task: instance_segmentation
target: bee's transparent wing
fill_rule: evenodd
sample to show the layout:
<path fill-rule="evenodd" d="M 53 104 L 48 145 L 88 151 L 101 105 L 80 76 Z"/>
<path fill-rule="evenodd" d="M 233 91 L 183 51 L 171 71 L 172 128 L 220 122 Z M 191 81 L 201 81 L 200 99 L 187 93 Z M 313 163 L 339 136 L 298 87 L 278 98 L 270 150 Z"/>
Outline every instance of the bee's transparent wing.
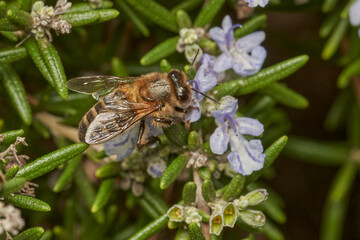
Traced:
<path fill-rule="evenodd" d="M 71 79 L 67 83 L 68 88 L 76 92 L 86 94 L 90 94 L 97 100 L 101 99 L 112 91 L 118 86 L 124 84 L 129 84 L 133 83 L 136 79 L 136 77 L 121 77 L 102 75 L 97 75 L 95 76 L 85 76 Z"/>

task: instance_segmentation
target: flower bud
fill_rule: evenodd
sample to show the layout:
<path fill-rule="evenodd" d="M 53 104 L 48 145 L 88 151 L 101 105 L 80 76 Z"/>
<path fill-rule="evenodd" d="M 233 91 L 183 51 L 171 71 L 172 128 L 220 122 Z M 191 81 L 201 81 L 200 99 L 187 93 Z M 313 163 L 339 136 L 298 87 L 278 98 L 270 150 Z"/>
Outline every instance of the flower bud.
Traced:
<path fill-rule="evenodd" d="M 240 210 L 245 210 L 249 205 L 248 199 L 243 196 L 242 195 L 239 199 L 235 199 L 233 202 L 237 210 L 242 211 Z"/>
<path fill-rule="evenodd" d="M 221 231 L 222 233 L 223 225 L 223 218 L 221 212 L 218 211 L 214 211 L 210 218 L 210 232 L 211 234 L 220 235 Z"/>
<path fill-rule="evenodd" d="M 244 196 L 248 201 L 248 205 L 250 206 L 254 206 L 259 204 L 264 201 L 268 198 L 268 193 L 266 189 L 258 189 L 253 191 L 252 191 L 247 194 Z"/>
<path fill-rule="evenodd" d="M 185 217 L 185 208 L 181 205 L 174 205 L 168 210 L 167 214 L 170 219 L 170 221 L 179 222 L 180 222 L 184 221 Z"/>
<path fill-rule="evenodd" d="M 188 207 L 187 209 L 186 207 L 186 216 L 185 221 L 189 226 L 192 223 L 194 223 L 198 225 L 200 228 L 200 223 L 202 219 L 201 215 L 198 212 L 196 208 L 192 207 Z"/>
<path fill-rule="evenodd" d="M 256 210 L 243 210 L 245 211 L 240 211 L 240 218 L 247 224 L 253 227 L 257 227 L 262 226 L 265 224 L 266 218 L 264 214 L 260 211 Z"/>
<path fill-rule="evenodd" d="M 238 212 L 236 209 L 234 204 L 233 203 L 229 203 L 225 205 L 222 211 L 223 216 L 224 224 L 223 223 L 224 226 L 233 227 L 236 221 L 238 216 Z"/>
<path fill-rule="evenodd" d="M 200 139 L 199 134 L 195 131 L 191 131 L 188 136 L 188 147 L 190 151 L 195 151 L 199 149 L 201 145 L 200 143 Z"/>

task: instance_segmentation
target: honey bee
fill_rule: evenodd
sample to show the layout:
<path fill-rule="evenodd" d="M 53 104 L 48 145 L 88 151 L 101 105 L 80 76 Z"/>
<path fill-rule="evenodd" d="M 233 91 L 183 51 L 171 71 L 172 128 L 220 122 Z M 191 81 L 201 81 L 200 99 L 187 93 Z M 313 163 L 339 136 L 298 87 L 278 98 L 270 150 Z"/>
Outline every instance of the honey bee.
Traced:
<path fill-rule="evenodd" d="M 80 122 L 79 127 L 79 137 L 80 141 L 90 144 L 98 144 L 106 142 L 131 128 L 135 126 L 139 126 L 139 131 L 137 139 L 137 146 L 139 147 L 153 142 L 155 137 L 146 137 L 147 127 L 144 120 L 148 117 L 151 117 L 152 125 L 162 127 L 170 127 L 174 122 L 184 121 L 185 116 L 189 110 L 188 108 L 192 98 L 192 89 L 188 81 L 188 76 L 182 71 L 174 69 L 167 73 L 161 73 L 155 72 L 137 77 L 93 76 L 88 76 L 71 79 L 67 83 L 68 88 L 79 93 L 90 94 L 98 101 L 85 115 Z"/>

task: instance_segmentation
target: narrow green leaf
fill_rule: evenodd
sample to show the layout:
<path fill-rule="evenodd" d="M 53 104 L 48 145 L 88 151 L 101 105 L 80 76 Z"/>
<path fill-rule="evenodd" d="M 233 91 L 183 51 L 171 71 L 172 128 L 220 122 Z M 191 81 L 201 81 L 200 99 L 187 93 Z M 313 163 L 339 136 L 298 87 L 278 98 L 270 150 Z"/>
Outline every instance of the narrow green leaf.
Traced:
<path fill-rule="evenodd" d="M 107 179 L 103 180 L 92 204 L 91 208 L 91 212 L 95 213 L 96 212 L 97 212 L 104 207 L 110 198 L 111 195 L 114 190 L 115 184 L 115 180 L 110 178 L 111 179 Z"/>
<path fill-rule="evenodd" d="M 16 195 L 12 196 L 9 196 L 5 197 L 5 202 L 6 202 L 18 207 L 31 210 L 36 211 L 46 212 L 51 211 L 51 208 L 47 203 L 35 198 L 23 195 Z"/>
<path fill-rule="evenodd" d="M 163 129 L 164 133 L 170 142 L 176 145 L 177 146 L 182 147 L 187 145 L 188 141 L 189 130 L 184 127 L 183 125 L 179 124 L 175 124 L 170 127 L 166 128 Z"/>
<path fill-rule="evenodd" d="M 1 36 L 2 35 L 9 40 L 13 42 L 18 42 L 19 39 L 18 34 L 17 36 L 14 32 L 8 31 L 0 31 Z"/>
<path fill-rule="evenodd" d="M 141 20 L 131 8 L 127 5 L 126 0 L 116 0 L 116 2 L 119 6 L 122 11 L 130 18 L 135 25 L 145 37 L 148 37 L 150 34 L 150 32 L 148 28 L 145 23 Z"/>
<path fill-rule="evenodd" d="M 160 63 L 161 72 L 166 73 L 170 72 L 172 68 L 171 64 L 165 59 L 162 59 Z"/>
<path fill-rule="evenodd" d="M 187 182 L 184 186 L 182 193 L 182 198 L 184 202 L 185 205 L 190 205 L 194 203 L 196 199 L 196 191 L 197 187 L 195 183 L 193 182 Z"/>
<path fill-rule="evenodd" d="M 19 77 L 11 65 L 7 64 L 2 64 L 0 67 L 0 73 L 5 89 L 9 96 L 13 106 L 19 115 L 22 120 L 25 124 L 30 125 L 32 120 L 31 110 L 30 105 L 28 101 L 24 87 Z"/>
<path fill-rule="evenodd" d="M 32 18 L 30 14 L 22 10 L 16 9 L 9 9 L 7 12 L 7 16 L 9 19 L 11 21 L 17 25 L 21 26 L 21 27 L 26 29 L 31 27 L 33 23 L 33 22 Z"/>
<path fill-rule="evenodd" d="M 0 31 L 16 31 L 21 30 L 21 27 L 16 25 L 13 23 L 7 18 L 1 18 L 0 21 Z"/>
<path fill-rule="evenodd" d="M 144 211 L 150 218 L 155 219 L 162 215 L 161 214 L 153 208 L 151 204 L 145 199 L 144 198 L 140 198 L 139 200 L 138 198 L 138 203 L 143 211 Z"/>
<path fill-rule="evenodd" d="M 351 1 L 347 1 L 347 2 L 344 7 L 343 7 L 341 11 L 340 16 L 343 19 L 348 19 L 349 17 L 349 11 L 351 7 L 355 2 L 357 0 L 349 0 Z"/>
<path fill-rule="evenodd" d="M 351 106 L 351 110 L 349 116 L 347 120 L 348 125 L 347 130 L 347 137 L 349 142 L 352 147 L 356 148 L 360 147 L 360 111 L 359 106 L 355 103 L 354 102 Z"/>
<path fill-rule="evenodd" d="M 257 116 L 261 114 L 265 111 L 271 109 L 275 106 L 276 102 L 275 101 L 272 97 L 265 95 L 258 95 L 252 99 L 242 110 L 241 108 L 241 113 L 248 117 L 257 118 Z"/>
<path fill-rule="evenodd" d="M 51 240 L 53 237 L 53 235 L 52 231 L 48 229 L 49 230 L 46 230 L 40 239 L 41 240 Z"/>
<path fill-rule="evenodd" d="M 67 12 L 62 15 L 62 19 L 65 20 L 74 27 L 81 26 L 89 24 L 94 24 L 103 22 L 116 18 L 119 14 L 118 10 L 112 9 L 102 9 L 98 10 L 94 10 L 75 12 L 71 12 L 69 13 Z"/>
<path fill-rule="evenodd" d="M 269 240 L 285 240 L 285 238 L 282 232 L 278 228 L 275 224 L 274 224 L 268 219 L 267 218 L 266 222 L 262 228 L 262 232 L 266 235 Z"/>
<path fill-rule="evenodd" d="M 354 163 L 349 161 L 343 166 L 337 174 L 332 184 L 325 206 L 323 214 L 323 218 L 320 235 L 320 240 L 338 240 L 342 239 L 342 231 L 347 210 L 348 200 L 349 196 L 349 192 L 354 181 L 356 174 L 356 167 Z"/>
<path fill-rule="evenodd" d="M 67 10 L 66 13 L 77 12 L 85 11 L 89 11 L 94 10 L 94 8 L 91 3 L 84 2 L 82 3 L 77 3 L 72 5 L 70 9 Z M 103 0 L 100 6 L 97 6 L 97 9 L 103 9 L 110 8 L 114 5 L 113 4 L 111 1 Z"/>
<path fill-rule="evenodd" d="M 331 58 L 338 48 L 340 44 L 341 40 L 345 34 L 349 24 L 348 19 L 341 19 L 338 23 L 333 32 L 330 36 L 328 40 L 325 44 L 321 55 L 322 57 L 322 59 L 327 60 Z"/>
<path fill-rule="evenodd" d="M 212 179 L 207 179 L 203 182 L 202 187 L 202 194 L 206 202 L 211 202 L 215 199 L 216 195 L 214 186 L 212 181 L 210 180 Z"/>
<path fill-rule="evenodd" d="M 44 229 L 41 227 L 35 227 L 26 230 L 21 233 L 13 238 L 13 240 L 39 240 L 43 234 L 44 233 Z"/>
<path fill-rule="evenodd" d="M 341 73 L 338 78 L 337 85 L 340 89 L 343 89 L 347 87 L 351 82 L 354 76 L 360 75 L 360 59 L 357 59 L 344 68 L 344 69 Z"/>
<path fill-rule="evenodd" d="M 260 92 L 261 92 L 270 96 L 278 102 L 286 106 L 287 106 L 300 109 L 307 108 L 309 104 L 306 98 L 289 88 L 284 84 L 278 83 L 274 83 L 270 85 L 261 89 Z"/>
<path fill-rule="evenodd" d="M 291 136 L 284 150 L 285 154 L 292 157 L 296 159 L 303 160 L 314 164 L 329 165 L 338 165 L 344 162 L 349 156 L 350 148 L 344 144 L 338 143 L 333 143 L 321 141 L 318 141 L 306 138 L 294 136 Z"/>
<path fill-rule="evenodd" d="M 218 13 L 225 2 L 225 0 L 211 0 L 207 2 L 207 3 L 199 13 L 196 18 L 194 24 L 195 27 L 203 27 L 207 24 L 209 24 Z"/>
<path fill-rule="evenodd" d="M 14 177 L 19 169 L 19 166 L 18 165 L 14 165 L 13 167 L 8 170 L 5 174 L 5 179 L 8 180 L 14 178 Z"/>
<path fill-rule="evenodd" d="M 53 152 L 41 157 L 26 165 L 21 168 L 16 175 L 16 177 L 23 177 L 27 179 L 27 181 L 31 181 L 31 180 L 51 171 L 62 164 L 73 158 L 87 149 L 88 145 L 84 143 L 77 143 L 57 150 Z"/>
<path fill-rule="evenodd" d="M 141 65 L 147 65 L 155 63 L 164 58 L 165 58 L 175 52 L 176 52 L 176 46 L 179 39 L 179 37 L 178 36 L 166 40 L 153 48 L 142 57 L 140 61 Z"/>
<path fill-rule="evenodd" d="M 325 19 L 321 25 L 319 29 L 319 35 L 321 38 L 325 38 L 329 36 L 329 35 L 333 30 L 337 24 L 340 19 L 340 9 L 341 11 L 340 7 L 338 10 L 328 15 Z"/>
<path fill-rule="evenodd" d="M 329 12 L 337 5 L 338 1 L 339 0 L 324 0 L 322 6 L 322 12 L 327 13 Z"/>
<path fill-rule="evenodd" d="M 34 38 L 31 37 L 24 42 L 25 49 L 26 47 L 27 52 L 41 73 L 48 82 L 54 87 L 54 81 L 48 68 L 42 56 L 39 48 Z"/>
<path fill-rule="evenodd" d="M 198 150 L 201 146 L 200 138 L 198 133 L 196 132 L 198 131 L 191 131 L 188 136 L 188 147 L 190 151 L 194 151 Z"/>
<path fill-rule="evenodd" d="M 63 66 L 60 58 L 56 50 L 52 44 L 51 44 L 47 38 L 37 39 L 38 46 L 42 56 L 50 73 L 56 89 L 59 94 L 63 99 L 67 99 L 68 95 L 68 90 L 66 84 L 67 81 Z"/>
<path fill-rule="evenodd" d="M 191 28 L 192 26 L 192 22 L 189 15 L 183 10 L 178 10 L 176 13 L 176 17 L 177 23 L 180 29 L 185 28 Z"/>
<path fill-rule="evenodd" d="M 144 188 L 144 190 L 142 196 L 152 207 L 154 209 L 159 213 L 159 215 L 165 214 L 167 212 L 168 208 L 167 204 L 163 201 L 162 197 L 160 197 L 154 192 L 150 189 L 148 188 Z"/>
<path fill-rule="evenodd" d="M 21 189 L 24 185 L 26 183 L 26 179 L 24 178 L 13 178 L 13 179 L 6 181 L 2 186 L 0 190 L 0 197 L 5 197 Z"/>
<path fill-rule="evenodd" d="M 147 17 L 152 21 L 158 25 L 168 30 L 173 32 L 178 33 L 178 29 L 179 30 L 177 25 L 175 16 L 168 10 L 154 0 L 127 0 L 127 2 L 140 12 Z"/>
<path fill-rule="evenodd" d="M 242 37 L 253 32 L 259 28 L 263 27 L 266 23 L 267 19 L 267 16 L 264 14 L 262 14 L 252 18 L 243 24 L 241 28 L 236 28 L 234 31 L 234 37 L 237 39 Z"/>
<path fill-rule="evenodd" d="M 188 230 L 181 226 L 178 229 L 178 230 L 174 239 L 175 240 L 190 240 L 190 238 Z"/>
<path fill-rule="evenodd" d="M 160 182 L 160 188 L 162 189 L 166 189 L 172 182 L 176 180 L 176 179 L 180 174 L 186 165 L 188 160 L 188 157 L 184 154 L 179 156 L 170 164 L 161 177 Z"/>
<path fill-rule="evenodd" d="M 207 166 L 199 168 L 196 170 L 198 171 L 200 176 L 203 180 L 210 179 L 211 179 L 212 174 L 210 170 Z"/>
<path fill-rule="evenodd" d="M 178 10 L 183 10 L 188 12 L 196 8 L 201 5 L 204 1 L 205 0 L 183 0 L 178 3 L 178 5 L 177 5 L 172 8 L 171 12 L 175 14 Z"/>
<path fill-rule="evenodd" d="M 169 219 L 167 215 L 165 214 L 163 215 L 151 222 L 147 225 L 141 229 L 130 238 L 128 239 L 131 240 L 145 240 L 149 238 L 166 227 L 167 223 Z"/>
<path fill-rule="evenodd" d="M 33 120 L 33 124 L 32 124 L 35 130 L 45 139 L 49 139 L 51 136 L 50 130 L 41 122 L 36 118 Z"/>
<path fill-rule="evenodd" d="M 9 131 L 2 133 L 0 134 L 2 134 L 4 138 L 2 142 L 1 141 L 1 145 L 4 145 L 9 144 L 15 142 L 16 138 L 22 136 L 24 133 L 25 132 L 21 129 L 17 130 Z"/>
<path fill-rule="evenodd" d="M 189 226 L 189 231 L 190 239 L 193 240 L 205 240 L 205 238 L 199 226 L 195 223 L 190 223 Z"/>
<path fill-rule="evenodd" d="M 1 49 L 0 52 L 0 64 L 8 63 L 19 60 L 26 57 L 27 56 L 26 49 L 23 47 L 16 47 L 18 48 L 12 47 L 8 47 L 10 48 Z"/>
<path fill-rule="evenodd" d="M 270 166 L 272 165 L 272 164 L 276 159 L 284 148 L 288 141 L 288 137 L 286 136 L 282 136 L 268 147 L 264 152 L 265 156 L 265 160 L 264 165 L 262 169 L 258 171 L 256 171 L 246 178 L 246 185 L 254 181 L 260 177 L 264 171 L 266 169 Z"/>
<path fill-rule="evenodd" d="M 0 1 L 0 18 L 2 18 L 6 17 L 7 5 L 8 4 L 4 1 Z"/>
<path fill-rule="evenodd" d="M 115 76 L 127 76 L 129 75 L 126 69 L 124 62 L 120 59 L 116 57 L 113 57 L 111 60 L 111 66 L 112 74 Z"/>
<path fill-rule="evenodd" d="M 111 177 L 115 176 L 119 174 L 121 170 L 121 163 L 119 162 L 113 162 L 102 166 L 96 170 L 95 175 L 99 178 L 104 178 Z"/>
<path fill-rule="evenodd" d="M 57 181 L 53 188 L 54 193 L 55 192 L 59 192 L 64 189 L 67 184 L 70 183 L 73 177 L 77 167 L 79 166 L 81 162 L 82 156 L 80 153 L 79 155 L 75 156 L 68 164 L 62 174 Z"/>
<path fill-rule="evenodd" d="M 284 61 L 264 69 L 252 76 L 238 79 L 226 82 L 214 88 L 215 97 L 219 99 L 223 96 L 228 95 L 237 96 L 247 94 L 253 92 L 270 84 L 276 81 L 283 79 L 296 71 L 305 64 L 308 60 L 308 55 L 301 55 Z"/>
<path fill-rule="evenodd" d="M 224 193 L 223 192 L 222 198 L 227 202 L 231 201 L 231 200 L 236 198 L 239 197 L 240 194 L 244 186 L 245 182 L 245 177 L 239 174 L 236 174 L 231 180 L 229 184 L 227 186 Z"/>
<path fill-rule="evenodd" d="M 340 93 L 336 98 L 333 103 L 329 110 L 324 123 L 325 128 L 329 131 L 333 131 L 337 129 L 344 121 L 347 116 L 348 110 L 349 110 L 348 106 L 350 105 L 352 99 L 352 95 L 350 90 L 344 90 L 340 92 Z"/>

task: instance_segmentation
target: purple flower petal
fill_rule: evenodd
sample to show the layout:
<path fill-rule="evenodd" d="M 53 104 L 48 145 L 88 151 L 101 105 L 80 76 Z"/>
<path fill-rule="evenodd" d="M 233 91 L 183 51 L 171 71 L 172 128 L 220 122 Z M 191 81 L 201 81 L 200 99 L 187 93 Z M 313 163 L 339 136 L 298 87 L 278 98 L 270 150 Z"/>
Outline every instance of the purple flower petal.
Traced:
<path fill-rule="evenodd" d="M 249 7 L 255 7 L 259 6 L 264 7 L 268 4 L 269 0 L 243 0 L 248 3 Z"/>
<path fill-rule="evenodd" d="M 231 96 L 224 96 L 220 101 L 220 106 L 218 110 L 215 110 L 210 112 L 214 117 L 220 124 L 223 124 L 226 118 L 232 118 L 235 114 L 236 111 L 238 107 L 238 100 Z"/>
<path fill-rule="evenodd" d="M 236 61 L 233 66 L 234 71 L 238 74 L 242 76 L 250 76 L 258 72 L 261 68 L 266 57 L 266 49 L 261 46 L 257 46 L 259 47 L 254 48 L 250 55 L 244 55 L 243 58 L 239 58 L 234 61 Z"/>
<path fill-rule="evenodd" d="M 218 27 L 213 27 L 215 28 L 210 29 L 209 34 L 212 39 L 217 43 L 221 50 L 224 50 L 222 49 L 226 48 L 226 33 L 222 28 Z"/>
<path fill-rule="evenodd" d="M 237 131 L 241 134 L 245 135 L 258 136 L 262 134 L 264 130 L 264 126 L 258 120 L 250 118 L 244 117 L 238 117 L 240 118 L 235 118 L 234 120 L 236 127 Z"/>
<path fill-rule="evenodd" d="M 194 92 L 192 92 L 192 99 L 190 104 L 189 105 L 190 112 L 185 116 L 185 119 L 190 121 L 191 122 L 195 122 L 199 120 L 201 116 L 201 111 L 199 101 L 198 101 Z"/>
<path fill-rule="evenodd" d="M 356 26 L 360 25 L 360 0 L 358 0 L 353 4 L 352 4 L 349 10 L 349 18 L 351 25 Z M 360 37 L 360 32 L 359 35 Z"/>
<path fill-rule="evenodd" d="M 225 153 L 228 147 L 229 140 L 229 136 L 227 134 L 228 130 L 228 126 L 227 122 L 225 122 L 217 128 L 216 129 L 212 135 L 210 137 L 210 141 L 209 139 L 211 151 L 216 154 L 218 154 L 220 155 Z"/>
<path fill-rule="evenodd" d="M 222 72 L 227 70 L 231 68 L 232 68 L 233 64 L 234 64 L 232 56 L 227 53 L 222 53 L 217 59 L 214 65 L 214 71 L 218 72 Z"/>
<path fill-rule="evenodd" d="M 223 20 L 222 23 L 222 27 L 225 33 L 229 31 L 232 27 L 232 21 L 230 16 L 228 15 L 226 15 Z"/>
<path fill-rule="evenodd" d="M 204 65 L 201 65 L 195 77 L 195 81 L 197 86 L 197 89 L 201 92 L 205 93 L 209 91 L 214 87 L 216 86 L 217 82 L 217 80 L 215 76 L 210 76 L 212 75 L 206 76 L 205 69 Z M 197 94 L 197 98 L 200 102 L 204 97 L 204 96 L 200 94 Z"/>
<path fill-rule="evenodd" d="M 131 128 L 125 132 L 114 138 L 104 143 L 104 148 L 107 155 L 117 155 L 117 159 L 116 160 L 118 161 L 126 157 L 132 153 L 136 146 L 136 143 L 139 131 L 139 124 L 140 123 L 136 124 Z"/>
<path fill-rule="evenodd" d="M 236 44 L 236 48 L 237 47 L 246 51 L 246 52 L 250 52 L 255 48 L 261 44 L 265 39 L 265 32 L 261 31 L 257 31 L 247 35 L 237 40 Z"/>

